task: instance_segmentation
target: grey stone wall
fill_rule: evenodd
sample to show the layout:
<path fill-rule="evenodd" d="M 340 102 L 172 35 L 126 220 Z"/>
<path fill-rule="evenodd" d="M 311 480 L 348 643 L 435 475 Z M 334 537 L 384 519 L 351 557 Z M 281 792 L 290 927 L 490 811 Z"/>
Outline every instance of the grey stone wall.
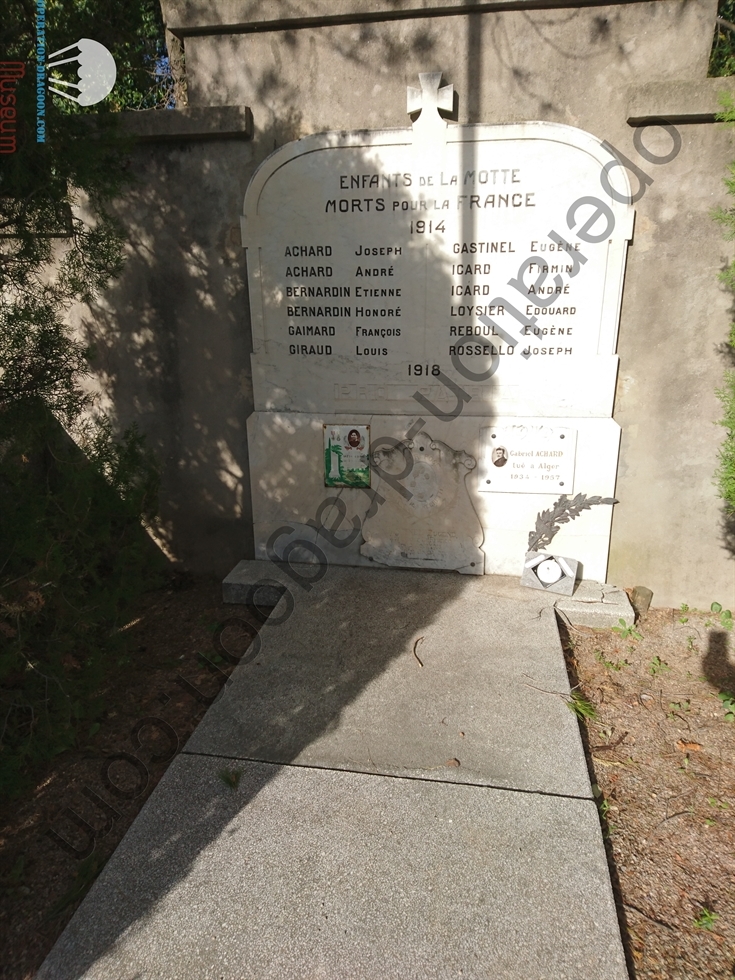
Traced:
<path fill-rule="evenodd" d="M 728 364 L 723 349 L 734 301 L 716 279 L 732 253 L 708 212 L 727 198 L 721 181 L 735 148 L 731 132 L 711 122 L 719 92 L 733 83 L 706 78 L 717 0 L 558 4 L 505 2 L 463 4 L 456 0 L 230 0 L 214 4 L 189 0 L 162 0 L 167 27 L 184 42 L 190 112 L 212 107 L 249 106 L 253 116 L 253 140 L 224 140 L 213 125 L 209 140 L 143 145 L 135 151 L 136 191 L 118 205 L 134 239 L 126 271 L 97 310 L 82 312 L 84 327 L 104 348 L 103 387 L 121 423 L 136 418 L 166 460 L 164 516 L 170 551 L 193 568 L 223 573 L 251 551 L 245 420 L 250 412 L 248 306 L 238 220 L 247 183 L 258 164 L 278 145 L 323 130 L 406 127 L 405 92 L 420 71 L 440 70 L 459 93 L 458 121 L 492 123 L 539 119 L 571 124 L 606 139 L 655 179 L 637 205 L 636 231 L 629 254 L 618 349 L 621 361 L 614 416 L 623 430 L 608 580 L 622 586 L 647 585 L 654 591 L 654 606 L 735 601 L 735 534 L 723 525 L 723 510 L 712 483 L 723 430 L 715 424 L 722 411 L 714 393 Z M 661 112 L 676 120 L 682 150 L 665 166 L 648 163 L 635 148 L 632 121 L 645 122 Z M 661 130 L 647 129 L 642 137 L 652 153 L 665 154 L 672 142 Z"/>
<path fill-rule="evenodd" d="M 121 428 L 136 420 L 163 464 L 162 523 L 163 543 L 169 555 L 191 569 L 220 573 L 251 547 L 246 420 L 252 409 L 249 358 L 250 349 L 247 290 L 238 216 L 253 161 L 253 144 L 244 140 L 181 141 L 144 143 L 133 152 L 134 186 L 116 206 L 131 238 L 124 272 L 93 308 L 75 311 L 81 335 L 97 347 L 97 383 L 103 393 L 103 404 Z"/>

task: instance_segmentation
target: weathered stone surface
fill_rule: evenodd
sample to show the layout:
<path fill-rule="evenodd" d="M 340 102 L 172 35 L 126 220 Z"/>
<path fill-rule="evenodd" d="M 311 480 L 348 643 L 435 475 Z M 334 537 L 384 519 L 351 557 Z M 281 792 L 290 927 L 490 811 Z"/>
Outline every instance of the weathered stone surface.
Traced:
<path fill-rule="evenodd" d="M 267 541 L 279 531 L 272 548 L 280 559 L 291 542 L 300 539 L 316 544 L 330 563 L 370 566 L 370 559 L 361 553 L 362 533 L 354 537 L 352 528 L 362 528 L 368 513 L 381 509 L 380 497 L 372 497 L 380 478 L 375 477 L 371 493 L 356 489 L 338 490 L 324 487 L 323 417 L 304 413 L 256 412 L 248 419 L 249 463 L 254 491 L 253 503 L 257 559 L 268 558 Z M 484 532 L 485 574 L 500 575 L 506 571 L 520 579 L 529 536 L 539 512 L 549 507 L 555 497 L 539 493 L 488 494 L 477 489 L 480 478 L 477 466 L 464 479 Z M 576 487 L 595 487 L 595 493 L 613 497 L 615 486 L 615 461 L 621 432 L 613 419 L 574 419 L 577 432 Z M 612 508 L 600 505 L 582 513 L 579 517 L 562 526 L 552 543 L 555 550 L 582 563 L 584 576 L 604 581 Z M 353 415 L 349 421 L 371 425 L 371 438 L 404 441 L 417 420 L 417 416 Z M 478 443 L 481 417 L 462 415 L 448 422 L 435 421 L 430 430 L 438 429 L 443 443 L 461 448 Z M 302 462 L 296 479 L 291 455 L 296 453 Z M 335 535 L 344 539 L 338 547 L 328 540 L 336 523 Z M 314 554 L 293 555 L 293 561 L 311 561 Z M 346 512 L 341 520 L 338 507 L 332 503 L 337 495 Z M 572 425 L 572 420 L 558 418 L 559 424 Z M 530 426 L 544 420 L 527 418 Z M 422 456 L 419 443 L 414 456 Z M 336 415 L 327 417 L 330 422 L 340 418 Z M 315 523 L 321 524 L 325 530 L 314 528 Z"/>
<path fill-rule="evenodd" d="M 724 92 L 735 96 L 735 78 L 706 78 L 695 82 L 670 81 L 650 83 L 630 89 L 628 99 L 628 121 L 630 125 L 650 125 L 657 120 L 664 120 L 669 124 L 714 123 L 716 113 L 720 111 L 719 96 Z"/>
<path fill-rule="evenodd" d="M 597 812 L 594 801 L 418 780 L 183 755 L 173 763 L 36 976 L 38 980 L 104 980 L 139 977 L 149 980 L 281 980 L 366 978 L 444 980 L 448 978 L 522 980 L 628 979 Z M 217 775 L 223 767 L 243 773 L 236 791 L 228 788 Z"/>
<path fill-rule="evenodd" d="M 165 464 L 162 507 L 169 553 L 195 569 L 224 575 L 242 556 L 253 554 L 246 417 L 253 409 L 249 357 L 251 342 L 238 223 L 247 182 L 260 161 L 286 141 L 323 131 L 406 126 L 405 88 L 426 68 L 442 69 L 458 93 L 457 122 L 491 124 L 543 119 L 585 129 L 614 146 L 653 179 L 636 205 L 635 243 L 629 254 L 617 352 L 621 358 L 614 417 L 624 430 L 607 571 L 592 570 L 592 577 L 627 584 L 643 580 L 654 590 L 656 605 L 708 607 L 713 593 L 735 602 L 731 554 L 721 528 L 721 505 L 710 477 L 723 432 L 714 424 L 722 410 L 713 393 L 722 379 L 721 345 L 728 335 L 730 296 L 717 282 L 724 246 L 708 215 L 714 205 L 728 206 L 722 178 L 733 155 L 728 130 L 708 123 L 681 132 L 682 146 L 669 163 L 653 164 L 639 150 L 664 158 L 673 142 L 663 129 L 631 127 L 627 120 L 660 114 L 711 112 L 713 90 L 728 89 L 733 80 L 706 78 L 717 0 L 676 0 L 540 10 L 463 11 L 451 0 L 442 3 L 444 17 L 422 1 L 359 3 L 363 23 L 331 23 L 321 28 L 325 7 L 316 0 L 238 3 L 164 3 L 167 21 L 184 37 L 191 106 L 251 106 L 256 124 L 254 139 L 139 147 L 132 163 L 137 182 L 119 202 L 119 216 L 132 235 L 129 261 L 98 307 L 71 311 L 82 340 L 105 352 L 98 380 L 122 427 L 137 420 Z M 686 367 L 671 385 L 671 359 L 661 352 L 674 352 Z M 588 563 L 573 542 L 558 542 L 559 551 Z M 514 57 L 498 60 L 495 54 L 500 31 Z M 357 17 L 355 4 L 334 2 L 334 14 Z M 655 93 L 679 84 L 682 103 Z M 512 506 L 504 514 L 522 530 L 526 519 Z M 515 528 L 507 536 L 507 548 L 519 554 Z M 506 548 L 506 530 L 500 522 L 493 535 Z M 246 30 L 227 36 L 227 24 Z"/>
<path fill-rule="evenodd" d="M 631 601 L 636 613 L 639 617 L 645 615 L 649 610 L 653 597 L 653 592 L 649 589 L 643 586 L 636 586 L 633 590 L 631 596 Z"/>
<path fill-rule="evenodd" d="M 555 607 L 568 618 L 572 625 L 605 628 L 621 625 L 618 620 L 623 619 L 626 625 L 633 625 L 635 621 L 635 612 L 625 591 L 614 586 L 588 581 L 581 581 L 572 597 L 558 599 Z"/>
<path fill-rule="evenodd" d="M 311 566 L 307 574 L 326 573 L 307 590 L 291 584 L 289 597 L 283 599 L 259 633 L 259 655 L 239 670 L 186 745 L 186 751 L 272 762 L 338 768 L 590 797 L 589 781 L 576 720 L 564 702 L 569 686 L 553 610 L 555 596 L 520 587 L 499 596 L 494 577 L 389 569 L 382 570 Z M 446 765 L 455 758 L 460 766 Z"/>
<path fill-rule="evenodd" d="M 476 466 L 476 458 L 461 450 L 456 450 L 422 430 L 406 443 L 377 450 L 373 456 L 381 475 L 376 481 L 376 491 L 385 501 L 363 524 L 361 554 L 377 563 L 393 567 L 453 569 L 468 574 L 484 574 L 483 530 L 467 489 L 468 476 Z M 408 468 L 411 472 L 398 483 L 398 479 Z"/>
<path fill-rule="evenodd" d="M 459 11 L 468 4 L 463 0 L 331 0 L 327 3 L 322 0 L 219 0 L 215 6 L 204 0 L 162 0 L 164 15 L 170 28 L 182 37 L 210 33 L 233 33 L 324 25 L 333 22 L 360 22 L 404 17 L 408 14 L 423 17 L 440 16 Z M 496 13 L 506 4 L 517 3 L 517 0 L 475 0 L 472 5 L 474 12 Z M 575 0 L 581 6 L 600 0 Z"/>
<path fill-rule="evenodd" d="M 172 110 L 147 110 L 120 113 L 120 122 L 124 132 L 134 136 L 142 142 L 157 142 L 193 140 L 251 139 L 253 135 L 253 124 L 252 113 L 246 105 L 180 108 Z"/>

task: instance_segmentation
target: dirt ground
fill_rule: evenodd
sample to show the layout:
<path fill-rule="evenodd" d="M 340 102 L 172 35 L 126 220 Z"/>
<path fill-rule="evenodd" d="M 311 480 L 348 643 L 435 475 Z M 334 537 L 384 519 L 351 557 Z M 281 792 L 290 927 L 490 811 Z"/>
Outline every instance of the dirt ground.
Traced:
<path fill-rule="evenodd" d="M 720 691 L 735 693 L 734 633 L 723 626 L 721 614 L 656 609 L 643 618 L 632 635 L 561 627 L 570 681 L 598 713 L 580 724 L 600 813 L 631 976 L 636 980 L 723 980 L 735 977 L 735 706 Z M 131 651 L 106 684 L 107 713 L 78 748 L 60 755 L 23 799 L 0 807 L 0 979 L 30 980 L 91 884 L 232 669 L 222 646 L 235 658 L 247 649 L 247 633 L 221 624 L 241 615 L 240 608 L 221 604 L 219 581 L 184 577 L 173 587 L 148 595 L 130 626 Z"/>
<path fill-rule="evenodd" d="M 598 802 L 631 977 L 646 980 L 724 980 L 735 975 L 735 712 L 727 719 L 729 703 L 718 696 L 722 690 L 735 694 L 735 662 L 732 631 L 722 627 L 722 615 L 656 608 L 642 618 L 631 636 L 607 630 L 560 628 L 571 681 L 595 707 L 598 716 L 581 727 Z"/>

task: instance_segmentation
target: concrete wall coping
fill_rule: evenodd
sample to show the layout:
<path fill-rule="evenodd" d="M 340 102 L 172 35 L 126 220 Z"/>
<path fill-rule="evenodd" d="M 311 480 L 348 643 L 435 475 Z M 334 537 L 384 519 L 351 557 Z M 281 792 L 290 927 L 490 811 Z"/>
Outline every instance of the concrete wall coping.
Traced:
<path fill-rule="evenodd" d="M 726 92 L 735 98 L 735 77 L 716 77 L 697 81 L 650 83 L 643 86 L 633 87 L 629 90 L 627 122 L 631 125 L 639 125 L 653 122 L 657 119 L 663 119 L 673 124 L 714 122 L 716 113 L 720 110 L 718 98 L 721 92 Z"/>
<path fill-rule="evenodd" d="M 169 110 L 155 109 L 119 113 L 119 119 L 123 133 L 134 137 L 143 142 L 162 142 L 182 140 L 253 139 L 253 119 L 251 109 L 246 106 L 232 105 L 212 107 L 189 107 Z"/>
<path fill-rule="evenodd" d="M 288 0 L 220 0 L 215 5 L 208 0 L 160 0 L 166 28 L 178 37 L 257 32 L 304 28 L 324 25 L 446 16 L 521 10 L 609 6 L 648 2 L 648 0 L 475 0 L 358 0 Z"/>
<path fill-rule="evenodd" d="M 248 106 L 203 106 L 166 110 L 155 109 L 120 113 L 119 118 L 124 132 L 144 142 L 160 142 L 182 140 L 234 139 L 253 139 L 253 116 Z M 646 125 L 661 120 L 674 124 L 715 122 L 715 115 L 719 110 L 719 94 L 725 91 L 735 99 L 735 77 L 707 78 L 699 82 L 675 82 L 653 83 L 629 89 L 627 121 L 630 125 Z M 505 122 L 523 121 L 511 112 Z"/>

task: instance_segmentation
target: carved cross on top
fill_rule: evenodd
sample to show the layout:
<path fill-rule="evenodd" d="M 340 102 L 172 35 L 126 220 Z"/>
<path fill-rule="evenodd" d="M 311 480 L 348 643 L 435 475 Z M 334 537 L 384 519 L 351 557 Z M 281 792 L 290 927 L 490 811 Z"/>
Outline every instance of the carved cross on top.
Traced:
<path fill-rule="evenodd" d="M 407 110 L 409 114 L 420 111 L 420 115 L 417 121 L 421 126 L 434 125 L 440 119 L 439 110 L 451 112 L 453 108 L 454 92 L 453 85 L 447 85 L 439 88 L 442 76 L 442 72 L 431 72 L 429 73 L 419 73 L 420 89 L 407 86 Z"/>

